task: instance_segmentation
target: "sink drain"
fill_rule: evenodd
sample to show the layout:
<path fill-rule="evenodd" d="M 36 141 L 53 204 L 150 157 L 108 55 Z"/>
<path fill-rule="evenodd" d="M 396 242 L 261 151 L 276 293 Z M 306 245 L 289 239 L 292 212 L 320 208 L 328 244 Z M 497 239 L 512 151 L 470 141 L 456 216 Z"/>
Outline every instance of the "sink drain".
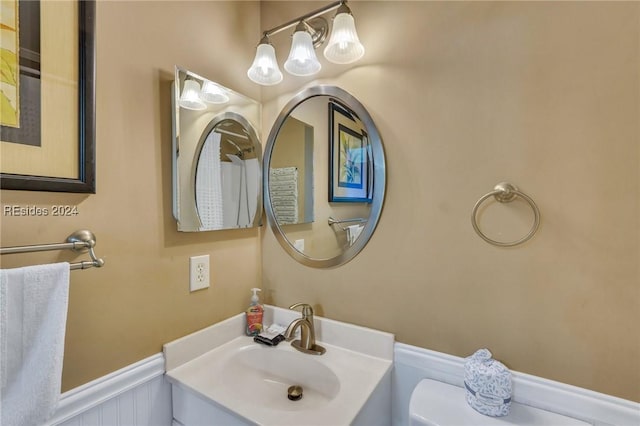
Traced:
<path fill-rule="evenodd" d="M 288 394 L 287 396 L 289 400 L 293 401 L 297 401 L 301 399 L 303 395 L 303 391 L 302 387 L 297 385 L 294 385 L 289 387 L 287 392 Z"/>

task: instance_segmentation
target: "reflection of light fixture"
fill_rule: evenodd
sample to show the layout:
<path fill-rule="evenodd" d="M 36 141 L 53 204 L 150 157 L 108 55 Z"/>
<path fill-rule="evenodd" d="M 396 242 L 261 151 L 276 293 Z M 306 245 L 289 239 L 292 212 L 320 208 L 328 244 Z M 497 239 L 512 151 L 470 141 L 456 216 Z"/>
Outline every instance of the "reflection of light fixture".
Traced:
<path fill-rule="evenodd" d="M 267 36 L 264 35 L 258 46 L 255 58 L 253 63 L 247 74 L 250 79 L 256 83 L 263 85 L 273 85 L 279 83 L 284 78 L 278 66 L 275 55 L 275 50 L 268 40 Z"/>
<path fill-rule="evenodd" d="M 303 76 L 312 75 L 320 71 L 321 65 L 315 54 L 314 48 L 319 47 L 325 40 L 328 32 L 329 24 L 321 15 L 338 8 L 334 21 L 330 39 L 324 51 L 325 58 L 333 63 L 344 64 L 355 62 L 364 55 L 364 48 L 358 38 L 353 17 L 349 8 L 346 4 L 346 0 L 340 0 L 273 28 L 264 32 L 256 53 L 253 63 L 247 73 L 251 80 L 262 85 L 273 85 L 279 83 L 283 78 L 277 63 L 273 46 L 268 42 L 268 37 L 296 25 L 291 48 L 288 58 L 284 65 L 285 70 L 292 75 Z"/>
<path fill-rule="evenodd" d="M 222 104 L 229 101 L 229 97 L 226 90 L 217 84 L 205 79 L 200 78 L 203 82 L 201 87 L 199 82 L 193 76 L 185 80 L 183 90 L 179 100 L 179 105 L 184 108 L 192 110 L 203 110 L 207 108 L 205 102 L 213 104 Z"/>
<path fill-rule="evenodd" d="M 221 104 L 225 103 L 229 101 L 229 97 L 220 86 L 210 81 L 205 81 L 203 84 L 202 89 L 200 93 L 200 98 L 204 101 L 208 103 Z"/>
<path fill-rule="evenodd" d="M 286 71 L 293 75 L 302 76 L 312 75 L 316 73 L 322 68 L 316 56 L 312 41 L 311 35 L 307 31 L 304 23 L 300 22 L 296 27 L 293 37 L 292 46 L 287 60 L 284 65 Z"/>
<path fill-rule="evenodd" d="M 199 94 L 200 90 L 200 84 L 196 81 L 192 79 L 185 80 L 183 90 L 179 100 L 179 105 L 184 108 L 192 110 L 201 110 L 206 109 L 206 105 L 204 103 L 200 98 Z"/>

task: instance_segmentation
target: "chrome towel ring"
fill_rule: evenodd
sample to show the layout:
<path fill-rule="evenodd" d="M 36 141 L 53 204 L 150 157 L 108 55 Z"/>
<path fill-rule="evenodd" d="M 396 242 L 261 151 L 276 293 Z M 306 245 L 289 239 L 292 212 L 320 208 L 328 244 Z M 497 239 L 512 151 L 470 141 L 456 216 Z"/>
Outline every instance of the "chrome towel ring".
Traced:
<path fill-rule="evenodd" d="M 509 247 L 524 243 L 532 237 L 538 229 L 540 221 L 540 212 L 535 202 L 527 195 L 521 192 L 513 185 L 507 182 L 501 182 L 494 187 L 494 190 L 484 195 L 478 200 L 473 208 L 471 216 L 472 225 L 477 234 L 484 240 L 489 243 L 498 246 L 505 247 Z M 486 236 L 479 228 L 477 221 L 477 212 L 480 205 L 492 195 L 498 202 L 505 203 L 513 201 L 518 196 L 524 199 L 531 207 L 534 213 L 534 222 L 529 232 L 523 237 L 515 241 L 509 242 L 502 242 L 494 240 Z"/>

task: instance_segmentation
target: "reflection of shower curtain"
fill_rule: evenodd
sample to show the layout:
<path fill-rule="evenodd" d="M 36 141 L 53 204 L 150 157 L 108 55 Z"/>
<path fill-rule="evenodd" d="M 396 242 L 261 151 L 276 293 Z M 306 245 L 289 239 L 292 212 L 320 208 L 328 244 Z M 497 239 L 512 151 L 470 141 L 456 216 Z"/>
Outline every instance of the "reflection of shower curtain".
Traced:
<path fill-rule="evenodd" d="M 197 164 L 196 181 L 196 202 L 198 214 L 201 222 L 201 230 L 219 229 L 223 228 L 222 190 L 221 175 L 220 144 L 221 134 L 214 132 L 210 132 L 205 142 Z"/>
<path fill-rule="evenodd" d="M 246 213 L 242 216 L 242 204 L 245 197 L 243 189 L 244 184 L 243 167 L 230 162 L 224 161 L 221 166 L 222 195 L 223 207 L 224 227 L 227 228 L 241 226 L 242 218 L 246 217 Z"/>
<path fill-rule="evenodd" d="M 233 156 L 235 162 L 222 162 L 221 168 L 222 176 L 222 184 L 223 214 L 225 227 L 248 227 L 252 226 L 256 215 L 258 199 L 258 193 L 261 182 L 260 177 L 260 166 L 257 159 L 239 160 L 238 156 Z"/>
<path fill-rule="evenodd" d="M 247 192 L 249 217 L 250 221 L 249 225 L 253 224 L 256 214 L 260 187 L 261 185 L 261 174 L 260 165 L 257 158 L 245 160 L 246 180 L 247 184 L 246 187 Z"/>

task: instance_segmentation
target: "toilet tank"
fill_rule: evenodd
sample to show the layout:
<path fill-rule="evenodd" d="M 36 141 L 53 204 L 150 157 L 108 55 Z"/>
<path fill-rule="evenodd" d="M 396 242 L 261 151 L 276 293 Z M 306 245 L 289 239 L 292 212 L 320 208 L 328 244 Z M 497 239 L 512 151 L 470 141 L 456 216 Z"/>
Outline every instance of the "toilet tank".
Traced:
<path fill-rule="evenodd" d="M 518 403 L 512 402 L 509 415 L 504 417 L 491 417 L 483 415 L 476 411 L 467 404 L 465 398 L 465 392 L 463 388 L 430 379 L 424 379 L 415 388 L 410 399 L 409 412 L 410 426 L 489 426 L 497 425 L 506 426 L 546 426 L 550 425 L 559 426 L 585 426 L 590 424 L 576 419 Z"/>

